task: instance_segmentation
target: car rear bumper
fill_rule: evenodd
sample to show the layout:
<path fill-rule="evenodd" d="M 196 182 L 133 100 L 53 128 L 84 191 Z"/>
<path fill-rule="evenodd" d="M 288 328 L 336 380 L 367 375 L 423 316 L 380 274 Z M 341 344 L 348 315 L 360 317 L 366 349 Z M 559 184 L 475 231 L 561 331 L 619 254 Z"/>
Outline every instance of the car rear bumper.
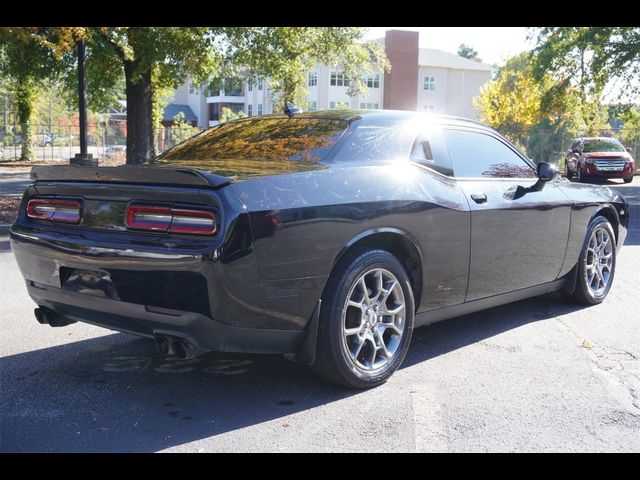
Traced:
<path fill-rule="evenodd" d="M 122 332 L 153 338 L 160 336 L 169 336 L 183 339 L 202 350 L 234 352 L 274 353 L 293 353 L 301 342 L 305 332 L 298 330 L 279 330 L 235 327 L 222 324 L 203 314 L 174 310 L 161 310 L 153 307 L 73 292 L 27 280 L 27 289 L 29 294 L 38 305 L 46 307 L 67 320 L 83 322 Z"/>
<path fill-rule="evenodd" d="M 118 234 L 75 230 L 73 235 L 67 232 L 16 225 L 11 228 L 11 246 L 27 286 L 28 293 L 39 306 L 48 308 L 64 320 L 84 322 L 115 330 L 152 338 L 161 335 L 182 338 L 201 350 L 261 353 L 294 353 L 306 334 L 305 326 L 311 317 L 318 297 L 317 288 L 284 298 L 277 296 L 284 286 L 268 284 L 260 279 L 253 259 L 249 254 L 220 257 L 215 243 L 208 248 L 151 250 L 109 243 L 109 236 Z M 228 242 L 227 252 L 233 252 Z"/>

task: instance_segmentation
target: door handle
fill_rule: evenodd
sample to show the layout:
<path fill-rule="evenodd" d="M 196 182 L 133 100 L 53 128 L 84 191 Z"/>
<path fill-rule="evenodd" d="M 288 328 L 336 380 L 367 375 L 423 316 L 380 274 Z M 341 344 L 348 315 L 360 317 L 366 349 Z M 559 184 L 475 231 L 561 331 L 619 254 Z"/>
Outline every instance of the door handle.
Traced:
<path fill-rule="evenodd" d="M 482 193 L 473 193 L 475 194 L 471 194 L 471 197 L 476 203 L 481 204 L 479 203 L 484 203 L 487 201 L 487 197 L 486 194 Z"/>

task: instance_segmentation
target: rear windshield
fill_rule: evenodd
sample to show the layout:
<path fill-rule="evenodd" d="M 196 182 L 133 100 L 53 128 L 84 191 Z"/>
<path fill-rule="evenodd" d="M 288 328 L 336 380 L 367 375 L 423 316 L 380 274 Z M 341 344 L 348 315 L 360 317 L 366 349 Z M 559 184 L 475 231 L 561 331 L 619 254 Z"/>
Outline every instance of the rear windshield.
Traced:
<path fill-rule="evenodd" d="M 158 157 L 157 161 L 187 165 L 191 167 L 207 169 L 213 166 L 218 168 L 222 166 L 231 171 L 235 169 L 245 170 L 248 163 L 255 163 L 256 167 L 266 164 L 286 164 L 292 162 L 317 163 L 324 159 L 348 127 L 348 123 L 341 120 L 301 117 L 289 119 L 284 117 L 258 118 L 226 123 L 208 130 L 174 147 Z"/>
<path fill-rule="evenodd" d="M 583 152 L 624 152 L 625 150 L 623 146 L 617 140 L 613 139 L 600 139 L 596 140 L 584 140 Z"/>

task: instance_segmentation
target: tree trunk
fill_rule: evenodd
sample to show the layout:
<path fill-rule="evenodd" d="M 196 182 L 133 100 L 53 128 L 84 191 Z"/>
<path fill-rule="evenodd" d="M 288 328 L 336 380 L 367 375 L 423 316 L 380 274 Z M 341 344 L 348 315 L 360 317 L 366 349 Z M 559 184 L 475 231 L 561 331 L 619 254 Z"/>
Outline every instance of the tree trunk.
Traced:
<path fill-rule="evenodd" d="M 15 96 L 17 119 L 21 129 L 21 150 L 20 161 L 29 161 L 32 157 L 32 151 L 30 123 L 35 95 L 35 88 L 33 80 L 27 77 L 19 78 L 16 84 Z"/>
<path fill-rule="evenodd" d="M 152 106 L 152 92 L 151 71 L 135 72 L 137 63 L 133 61 L 124 61 L 126 88 L 127 114 L 126 164 L 140 164 L 149 163 L 155 156 L 155 151 L 153 137 Z"/>

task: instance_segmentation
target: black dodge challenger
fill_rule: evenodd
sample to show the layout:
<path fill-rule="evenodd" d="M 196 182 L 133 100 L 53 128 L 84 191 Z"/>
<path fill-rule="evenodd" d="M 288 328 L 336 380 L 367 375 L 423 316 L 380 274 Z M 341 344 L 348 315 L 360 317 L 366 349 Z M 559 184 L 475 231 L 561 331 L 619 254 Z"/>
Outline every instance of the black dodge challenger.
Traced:
<path fill-rule="evenodd" d="M 568 299 L 589 305 L 603 301 L 613 282 L 617 253 L 626 236 L 630 210 L 623 197 L 604 186 L 573 184 L 557 176 L 548 163 L 535 164 L 495 131 L 470 120 L 408 112 L 382 111 L 332 111 L 246 118 L 211 128 L 160 155 L 152 165 L 136 167 L 35 167 L 11 233 L 12 247 L 41 323 L 59 327 L 80 321 L 156 339 L 162 352 L 185 359 L 209 350 L 278 353 L 305 364 L 330 381 L 359 389 L 383 383 L 403 363 L 414 327 L 560 289 Z"/>

